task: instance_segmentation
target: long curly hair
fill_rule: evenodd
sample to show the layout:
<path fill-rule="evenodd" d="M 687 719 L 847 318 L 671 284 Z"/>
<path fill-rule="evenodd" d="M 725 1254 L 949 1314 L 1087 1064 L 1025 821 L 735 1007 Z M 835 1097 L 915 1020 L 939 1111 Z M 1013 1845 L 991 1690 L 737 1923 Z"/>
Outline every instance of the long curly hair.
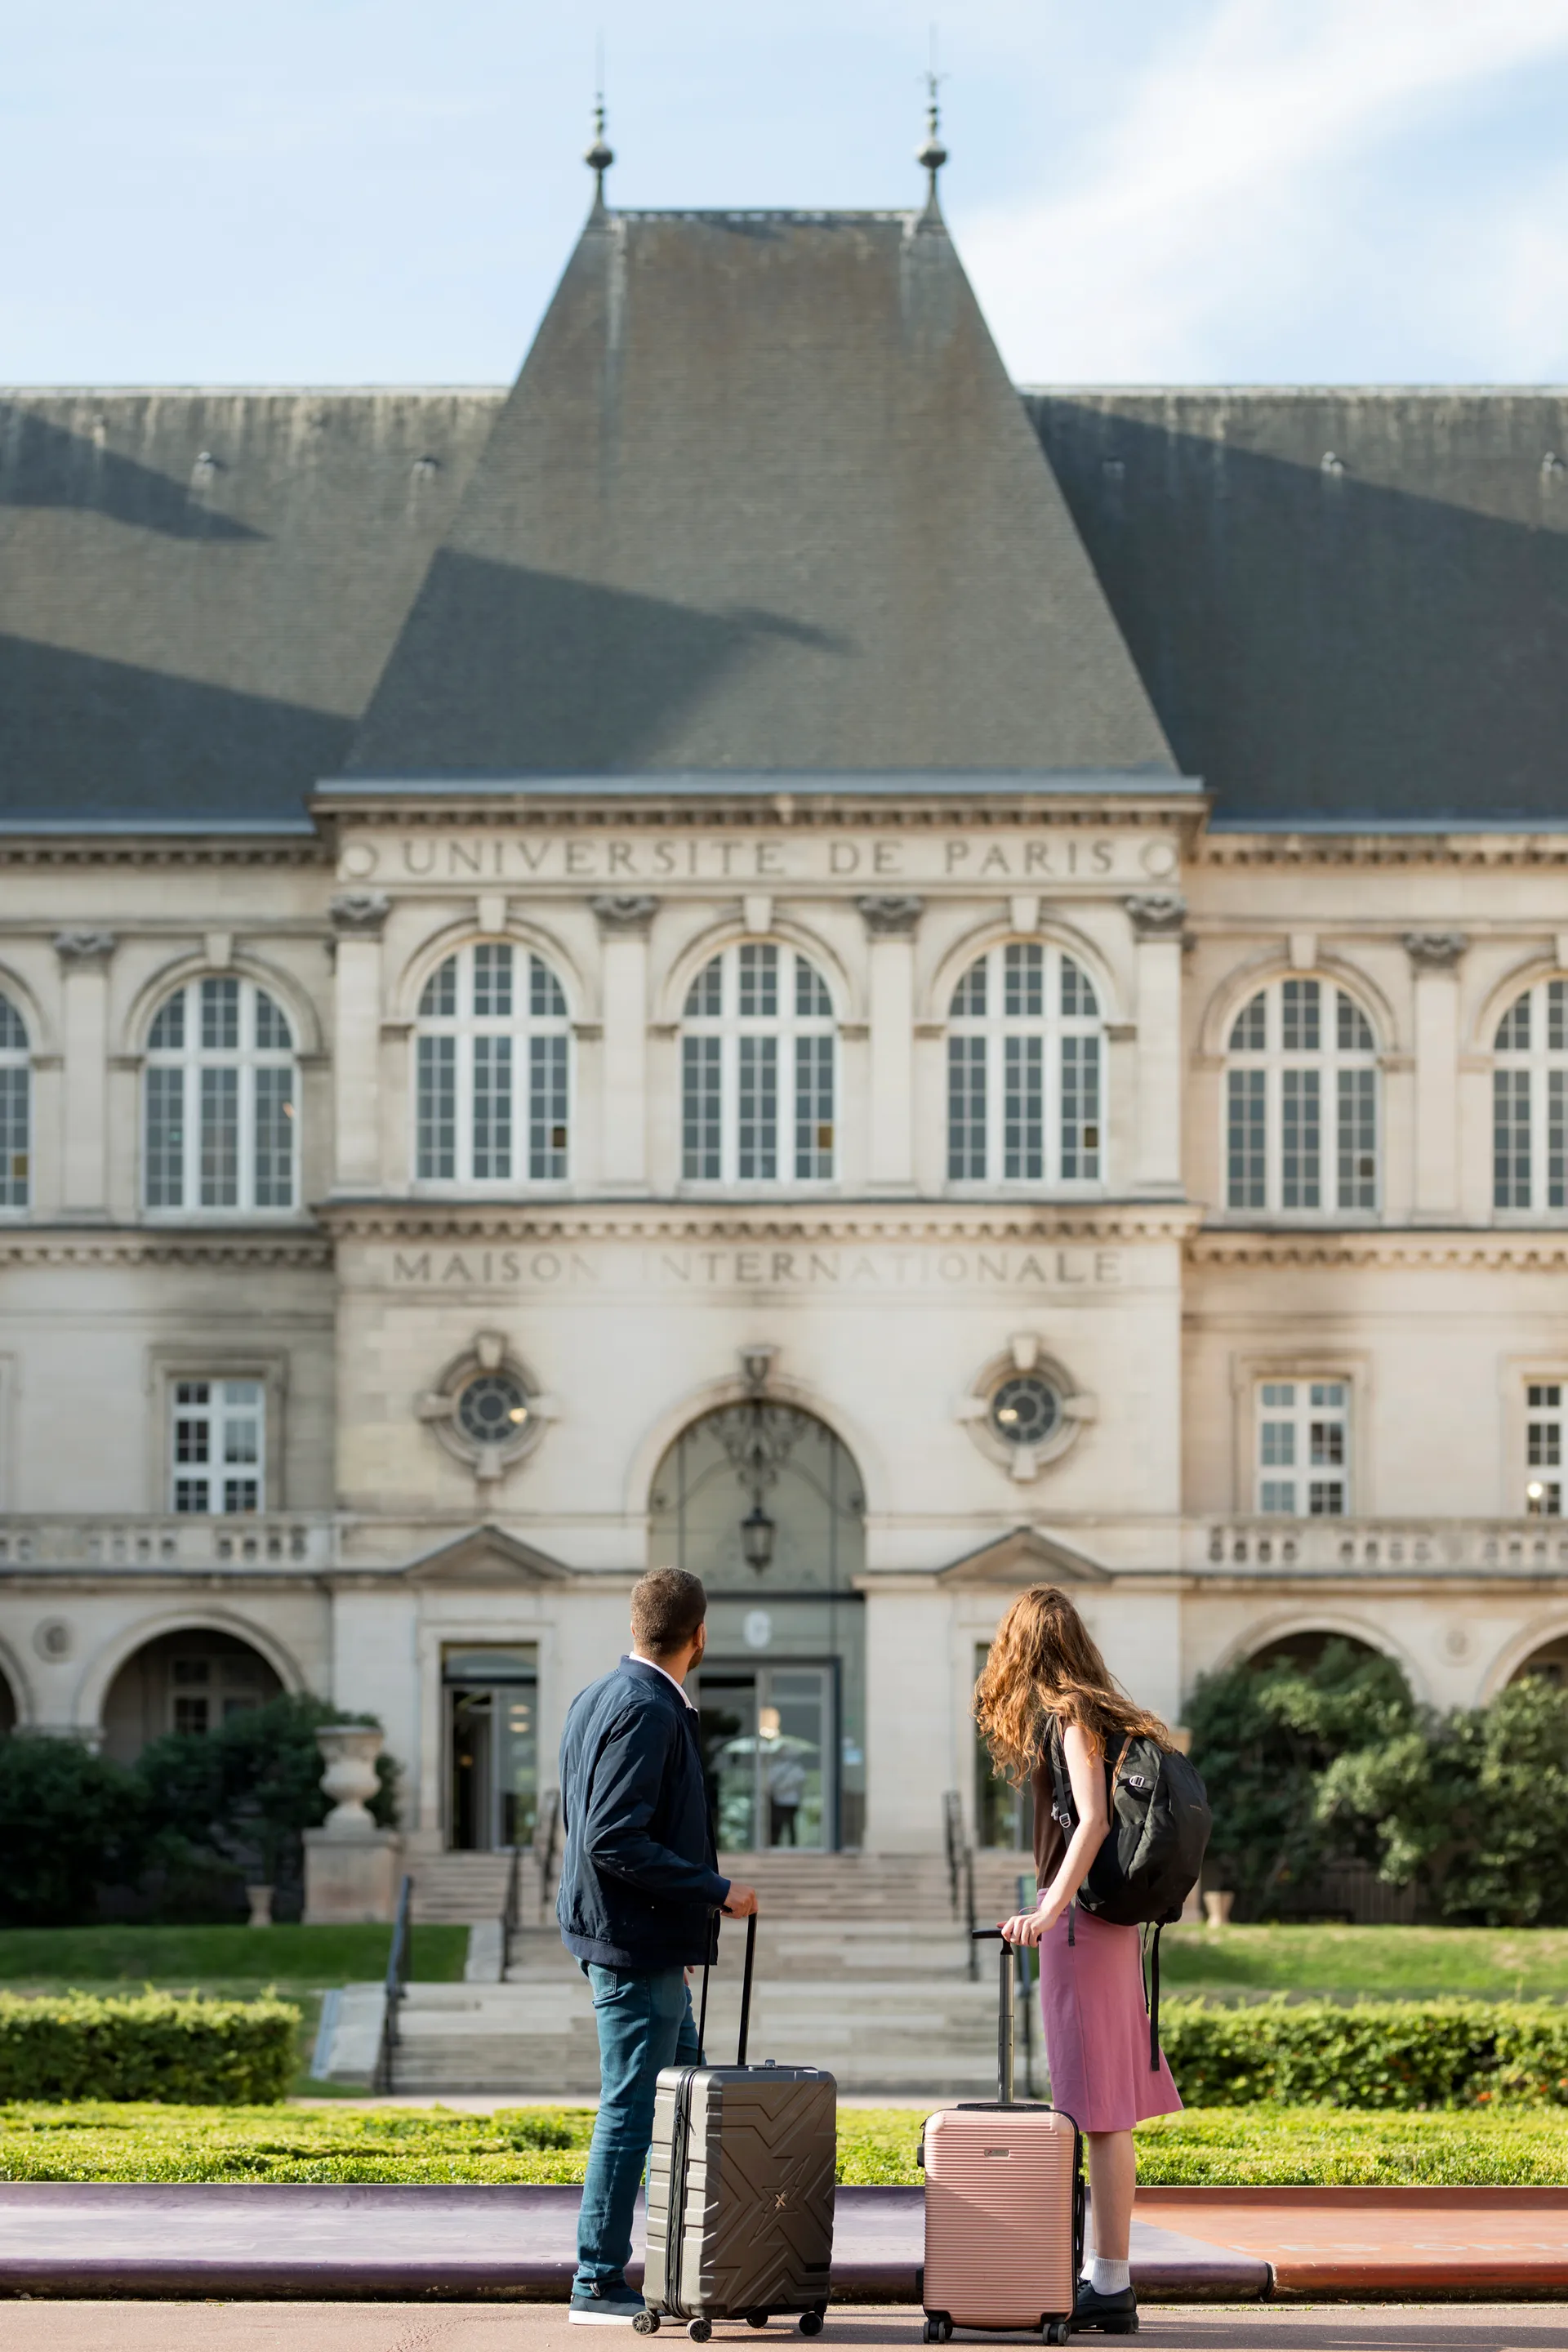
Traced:
<path fill-rule="evenodd" d="M 1105 1753 L 1108 1742 L 1126 1735 L 1147 1736 L 1173 1748 L 1172 1733 L 1160 1718 L 1137 1706 L 1116 1683 L 1071 1599 L 1058 1588 L 1037 1584 L 1013 1602 L 996 1633 L 972 1700 L 973 1714 L 998 1772 L 1014 1786 L 1027 1782 L 1039 1762 L 1050 1717 L 1064 1729 L 1077 1724 L 1097 1757 Z"/>

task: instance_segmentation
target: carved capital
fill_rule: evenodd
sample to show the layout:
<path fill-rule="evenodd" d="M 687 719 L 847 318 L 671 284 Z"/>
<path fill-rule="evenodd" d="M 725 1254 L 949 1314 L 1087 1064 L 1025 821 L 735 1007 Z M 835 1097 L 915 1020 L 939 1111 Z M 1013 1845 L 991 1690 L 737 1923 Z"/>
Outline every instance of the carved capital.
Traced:
<path fill-rule="evenodd" d="M 334 896 L 330 904 L 330 911 L 334 929 L 340 935 L 379 939 L 392 902 L 386 893 L 369 891 L 350 891 Z"/>
<path fill-rule="evenodd" d="M 1458 931 L 1413 931 L 1404 935 L 1403 943 L 1413 965 L 1417 971 L 1425 970 L 1452 970 L 1469 945 L 1467 935 Z"/>
<path fill-rule="evenodd" d="M 1186 916 L 1186 901 L 1178 892 L 1157 891 L 1127 896 L 1122 902 L 1138 939 L 1174 939 L 1180 937 Z"/>
<path fill-rule="evenodd" d="M 900 895 L 896 896 L 861 896 L 855 900 L 868 934 L 873 937 L 911 936 L 924 909 L 924 901 L 920 896 Z"/>
<path fill-rule="evenodd" d="M 70 929 L 58 931 L 53 938 L 54 948 L 62 963 L 68 967 L 92 967 L 105 964 L 116 948 L 116 935 L 107 929 Z"/>
<path fill-rule="evenodd" d="M 649 894 L 597 895 L 590 898 L 589 905 L 602 933 L 614 936 L 645 936 L 659 906 L 658 898 Z"/>

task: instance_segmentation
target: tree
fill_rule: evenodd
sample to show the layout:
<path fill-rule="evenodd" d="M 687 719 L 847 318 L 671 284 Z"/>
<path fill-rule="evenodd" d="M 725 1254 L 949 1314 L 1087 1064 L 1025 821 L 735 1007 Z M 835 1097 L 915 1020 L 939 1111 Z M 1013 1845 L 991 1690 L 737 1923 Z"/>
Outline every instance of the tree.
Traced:
<path fill-rule="evenodd" d="M 91 1753 L 73 1739 L 23 1732 L 0 1741 L 0 1923 L 7 1927 L 69 1925 L 93 1918 L 99 1883 L 136 1877 L 142 1865 L 146 1826 L 143 1791 L 135 1775 Z"/>
<path fill-rule="evenodd" d="M 1268 1665 L 1240 1664 L 1199 1682 L 1184 1713 L 1193 1733 L 1192 1754 L 1205 1780 L 1214 1816 L 1210 1872 L 1236 1891 L 1244 1910 L 1257 1916 L 1278 1912 L 1286 1887 L 1310 1885 L 1335 1855 L 1369 1853 L 1367 1825 L 1351 1809 L 1324 1811 L 1320 1801 L 1320 1780 L 1336 1759 L 1369 1745 L 1382 1747 L 1405 1734 L 1416 1723 L 1415 1703 L 1402 1672 L 1393 1660 L 1335 1638 L 1312 1664 L 1285 1659 Z"/>

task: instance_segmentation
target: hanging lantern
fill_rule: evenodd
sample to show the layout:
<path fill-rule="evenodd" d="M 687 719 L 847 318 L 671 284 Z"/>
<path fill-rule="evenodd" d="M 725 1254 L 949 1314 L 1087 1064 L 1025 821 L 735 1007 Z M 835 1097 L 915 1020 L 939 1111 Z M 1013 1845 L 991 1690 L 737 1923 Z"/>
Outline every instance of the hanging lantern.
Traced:
<path fill-rule="evenodd" d="M 759 1574 L 769 1567 L 773 1559 L 775 1530 L 774 1523 L 763 1507 L 759 1497 L 741 1524 L 743 1556 L 748 1565 Z"/>

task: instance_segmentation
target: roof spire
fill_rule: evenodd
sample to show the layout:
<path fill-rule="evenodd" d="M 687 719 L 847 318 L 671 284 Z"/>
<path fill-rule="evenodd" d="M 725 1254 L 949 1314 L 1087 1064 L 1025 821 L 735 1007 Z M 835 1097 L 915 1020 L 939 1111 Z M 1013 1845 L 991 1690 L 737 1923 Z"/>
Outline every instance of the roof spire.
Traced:
<path fill-rule="evenodd" d="M 598 43 L 595 100 L 594 113 L 595 138 L 583 158 L 595 175 L 595 210 L 605 209 L 604 176 L 615 161 L 614 153 L 605 138 L 605 122 L 604 45 L 602 33 Z"/>
<path fill-rule="evenodd" d="M 934 22 L 930 27 L 930 64 L 925 76 L 927 93 L 927 135 L 924 144 L 917 152 L 916 161 L 926 170 L 928 176 L 927 215 L 940 216 L 937 185 L 938 173 L 948 159 L 948 152 L 940 138 L 939 86 L 943 77 L 937 71 L 937 33 Z"/>

